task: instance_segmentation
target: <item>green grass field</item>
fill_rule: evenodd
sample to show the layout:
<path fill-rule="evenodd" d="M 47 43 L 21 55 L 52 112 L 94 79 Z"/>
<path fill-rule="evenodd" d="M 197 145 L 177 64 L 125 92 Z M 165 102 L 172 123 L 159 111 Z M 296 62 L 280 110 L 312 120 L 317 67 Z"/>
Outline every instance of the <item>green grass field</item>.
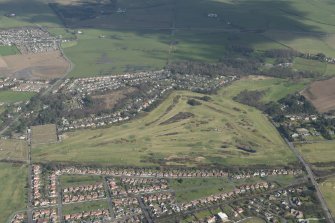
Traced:
<path fill-rule="evenodd" d="M 40 146 L 33 149 L 33 161 L 62 161 L 122 165 L 134 165 L 138 166 L 149 165 L 183 165 L 192 166 L 204 164 L 222 165 L 226 166 L 235 165 L 254 165 L 258 164 L 283 165 L 296 161 L 275 129 L 261 112 L 253 108 L 242 105 L 231 100 L 225 93 L 225 88 L 216 95 L 212 95 L 212 102 L 202 102 L 202 105 L 192 107 L 186 103 L 189 97 L 202 96 L 201 94 L 177 91 L 172 94 L 157 108 L 144 117 L 119 126 L 115 126 L 105 129 L 77 131 L 73 133 L 68 133 L 69 137 L 62 142 L 57 144 Z M 164 124 L 163 122 L 176 116 L 181 112 L 192 113 L 194 117 L 187 119 L 181 119 L 169 124 Z M 239 150 L 236 146 L 248 146 L 256 150 L 256 153 L 250 153 Z"/>
<path fill-rule="evenodd" d="M 335 157 L 334 142 L 332 141 L 325 141 L 323 142 L 313 143 L 301 144 L 297 144 L 296 147 L 302 154 L 305 160 L 310 163 L 325 162 L 333 162 Z"/>
<path fill-rule="evenodd" d="M 27 155 L 28 147 L 27 142 L 23 140 L 7 140 L 1 139 L 0 142 L 0 159 L 4 159 L 15 160 L 25 161 L 27 159 Z"/>
<path fill-rule="evenodd" d="M 21 0 L 0 0 L 0 29 L 8 28 L 26 26 L 34 26 L 38 25 L 50 27 L 57 26 L 61 26 L 61 22 L 48 5 L 47 1 L 41 0 L 33 0 L 29 1 Z M 17 15 L 14 17 L 8 17 L 5 15 L 14 13 Z"/>
<path fill-rule="evenodd" d="M 26 166 L 17 165 L 4 163 L 0 163 L 0 177 L 1 181 L 0 188 L 0 222 L 7 222 L 14 212 L 19 211 L 25 209 L 26 205 L 26 197 L 25 199 L 26 194 L 25 187 L 27 183 L 27 171 Z"/>
<path fill-rule="evenodd" d="M 1 90 L 0 93 L 0 103 L 10 103 L 21 102 L 28 101 L 31 97 L 35 95 L 37 93 L 29 92 L 16 92 L 8 90 Z"/>
<path fill-rule="evenodd" d="M 14 46 L 0 46 L 0 56 L 4 56 L 15 55 L 20 53 L 18 49 Z"/>
<path fill-rule="evenodd" d="M 60 177 L 60 181 L 61 185 L 63 188 L 71 186 L 80 185 L 93 184 L 97 183 L 102 182 L 102 178 L 99 176 L 87 176 L 69 175 L 63 175 Z"/>
<path fill-rule="evenodd" d="M 262 99 L 263 102 L 277 101 L 278 100 L 285 97 L 286 95 L 294 93 L 303 90 L 304 88 L 310 81 L 306 80 L 295 81 L 277 78 L 269 78 L 265 77 L 249 76 L 249 77 L 239 80 L 235 82 L 231 85 L 226 88 L 222 89 L 223 94 L 227 97 L 232 98 L 237 95 L 242 91 L 247 89 L 248 90 L 254 90 L 265 91 L 265 94 Z"/>
<path fill-rule="evenodd" d="M 166 32 L 160 32 L 152 33 L 143 31 L 139 34 L 124 31 L 122 32 L 109 31 L 91 30 L 84 30 L 83 34 L 79 35 L 76 44 L 62 46 L 66 54 L 71 60 L 76 65 L 70 74 L 70 76 L 74 77 L 93 76 L 120 73 L 137 71 L 140 70 L 151 70 L 160 69 L 165 65 L 168 58 L 169 43 L 168 39 L 169 37 Z M 104 35 L 104 39 L 100 37 Z"/>
<path fill-rule="evenodd" d="M 205 197 L 223 192 L 229 192 L 233 190 L 237 187 L 241 185 L 250 184 L 254 184 L 258 182 L 266 180 L 266 181 L 278 184 L 281 186 L 286 186 L 293 182 L 294 178 L 293 176 L 270 176 L 272 177 L 260 178 L 253 178 L 242 180 L 230 180 L 226 178 L 218 178 L 210 179 L 202 178 L 182 179 L 178 179 L 170 180 L 169 184 L 172 189 L 176 191 L 176 198 L 178 202 L 186 202 L 197 199 Z"/>
<path fill-rule="evenodd" d="M 63 215 L 79 213 L 87 211 L 92 211 L 100 209 L 108 209 L 108 204 L 106 200 L 101 200 L 103 201 L 96 201 L 84 202 L 80 204 L 71 204 L 63 205 L 62 211 L 63 209 Z"/>
<path fill-rule="evenodd" d="M 33 0 L 28 3 L 23 0 L 0 0 L 0 28 L 37 25 L 47 26 L 51 34 L 69 39 L 79 38 L 74 45 L 64 44 L 65 53 L 75 64 L 74 70 L 70 73 L 72 77 L 91 76 L 105 74 L 163 68 L 168 59 L 172 60 L 189 59 L 216 62 L 226 53 L 225 49 L 227 45 L 236 44 L 251 46 L 258 50 L 288 47 L 308 53 L 317 53 L 322 52 L 329 56 L 335 56 L 334 39 L 333 5 L 328 0 L 321 0 L 317 3 L 313 0 L 308 0 L 306 4 L 298 0 L 278 1 L 264 0 L 260 1 L 204 0 L 187 0 L 181 1 L 159 0 L 141 0 L 137 1 L 125 0 L 118 3 L 118 7 L 128 9 L 125 14 L 113 13 L 107 16 L 95 16 L 81 21 L 77 17 L 62 22 L 48 4 L 48 1 L 38 0 Z M 316 67 L 301 61 L 294 66 L 304 69 L 311 67 L 317 70 L 324 69 L 324 66 Z M 66 5 L 62 7 L 65 11 L 71 8 L 79 12 L 85 9 L 85 5 Z M 209 18 L 207 13 L 216 13 L 218 18 Z M 63 27 L 63 22 L 73 28 L 67 29 Z M 11 13 L 15 13 L 16 17 L 6 17 Z M 73 34 L 78 30 L 82 30 L 83 34 Z M 328 72 L 335 75 L 335 68 Z M 94 31 L 87 27 L 95 27 Z M 170 47 L 172 40 L 174 45 Z M 172 26 L 175 30 L 171 31 Z"/>
<path fill-rule="evenodd" d="M 333 217 L 335 214 L 335 178 L 331 178 L 319 184 L 320 186 L 321 192 L 322 192 L 325 199 L 327 203 L 328 207 L 332 213 Z"/>

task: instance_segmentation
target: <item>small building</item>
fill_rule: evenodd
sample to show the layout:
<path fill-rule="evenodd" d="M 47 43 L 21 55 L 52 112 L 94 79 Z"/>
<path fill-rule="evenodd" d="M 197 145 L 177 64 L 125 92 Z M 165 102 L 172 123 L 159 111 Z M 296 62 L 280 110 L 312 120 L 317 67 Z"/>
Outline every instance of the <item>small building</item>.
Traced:
<path fill-rule="evenodd" d="M 226 216 L 228 215 L 222 212 L 219 212 L 218 215 L 219 220 L 222 222 L 228 222 L 229 220 L 228 216 Z"/>

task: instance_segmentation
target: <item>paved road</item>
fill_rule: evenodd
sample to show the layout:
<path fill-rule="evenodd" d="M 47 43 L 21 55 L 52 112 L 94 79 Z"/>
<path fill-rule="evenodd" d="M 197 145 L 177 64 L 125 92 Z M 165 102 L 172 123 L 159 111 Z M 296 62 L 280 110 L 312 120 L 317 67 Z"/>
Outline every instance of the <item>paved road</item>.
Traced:
<path fill-rule="evenodd" d="M 142 212 L 144 215 L 148 223 L 153 223 L 153 221 L 149 213 L 146 205 L 145 205 L 140 197 L 141 196 L 138 196 L 136 197 L 142 210 Z"/>
<path fill-rule="evenodd" d="M 291 142 L 289 142 L 286 138 L 285 140 L 286 142 L 295 155 L 304 166 L 307 172 L 311 182 L 315 188 L 316 189 L 316 193 L 320 203 L 325 215 L 327 223 L 334 223 L 334 219 L 333 219 L 328 207 L 321 192 L 318 184 L 316 180 L 313 172 L 309 165 L 303 158 L 300 153 Z"/>
<path fill-rule="evenodd" d="M 62 222 L 63 218 L 62 205 L 62 189 L 59 181 L 59 177 L 58 176 L 56 180 L 57 182 L 57 204 L 58 214 L 59 222 Z"/>
<path fill-rule="evenodd" d="M 113 219 L 115 219 L 115 214 L 113 208 L 113 204 L 110 190 L 109 189 L 109 188 L 106 176 L 103 176 L 103 182 L 106 194 L 107 195 L 108 207 L 110 213 L 110 217 Z"/>

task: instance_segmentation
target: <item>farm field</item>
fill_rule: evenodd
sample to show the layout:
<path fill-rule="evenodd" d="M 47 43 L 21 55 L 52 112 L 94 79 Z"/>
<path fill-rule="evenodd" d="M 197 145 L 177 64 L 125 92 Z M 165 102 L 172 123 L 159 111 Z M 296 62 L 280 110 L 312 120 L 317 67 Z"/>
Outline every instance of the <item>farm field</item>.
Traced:
<path fill-rule="evenodd" d="M 0 163 L 0 177 L 1 181 L 0 188 L 0 222 L 6 222 L 10 218 L 12 214 L 16 211 L 24 210 L 26 207 L 26 200 L 25 196 L 26 191 L 25 187 L 27 183 L 27 171 L 26 166 L 17 164 Z"/>
<path fill-rule="evenodd" d="M 331 79 L 313 82 L 308 88 L 307 87 L 303 93 L 303 95 L 308 99 L 309 99 L 319 112 L 327 112 L 335 109 L 335 97 L 334 99 L 335 91 L 335 87 L 334 89 L 335 82 L 335 78 L 331 78 Z"/>
<path fill-rule="evenodd" d="M 28 145 L 27 145 L 26 141 L 22 140 L 9 140 L 1 139 L 0 142 L 0 159 L 16 160 L 25 161 L 27 158 Z"/>
<path fill-rule="evenodd" d="M 58 139 L 56 125 L 54 124 L 49 124 L 45 125 L 31 126 L 31 140 L 32 146 L 36 146 L 42 144 L 53 143 L 57 142 Z"/>
<path fill-rule="evenodd" d="M 67 61 L 61 56 L 60 52 L 54 51 L 55 52 L 40 53 L 36 54 L 22 55 L 12 55 L 8 56 L 0 57 L 0 76 L 9 76 L 17 78 L 26 79 L 39 79 L 48 80 L 58 78 L 64 76 L 67 70 L 69 65 Z"/>
<path fill-rule="evenodd" d="M 15 55 L 20 53 L 18 49 L 14 46 L 0 46 L 0 56 L 4 56 Z"/>
<path fill-rule="evenodd" d="M 113 74 L 146 70 L 154 70 L 161 69 L 166 63 L 168 58 L 169 42 L 167 32 L 153 32 L 153 33 L 144 31 L 137 34 L 133 32 L 101 31 L 99 30 L 85 29 L 82 34 L 78 35 L 78 40 L 73 44 L 69 46 L 65 46 L 64 51 L 71 61 L 76 65 L 70 74 L 73 77 L 98 76 L 109 74 Z"/>
<path fill-rule="evenodd" d="M 4 104 L 11 103 L 19 102 L 23 101 L 27 101 L 36 94 L 32 92 L 16 92 L 8 90 L 1 90 L 0 93 L 0 103 L 6 103 Z"/>
<path fill-rule="evenodd" d="M 296 144 L 296 148 L 301 152 L 305 160 L 310 163 L 318 163 L 318 162 L 322 163 L 333 162 L 335 157 L 334 142 L 332 141 L 323 141 L 325 142 L 310 143 L 300 144 Z"/>
<path fill-rule="evenodd" d="M 270 165 L 283 165 L 295 162 L 295 159 L 275 129 L 261 112 L 253 108 L 242 105 L 233 101 L 224 94 L 225 88 L 216 95 L 211 95 L 212 100 L 208 102 L 199 100 L 202 104 L 198 106 L 192 106 L 187 103 L 189 98 L 202 97 L 202 94 L 180 91 L 172 93 L 164 102 L 146 116 L 121 125 L 103 129 L 77 131 L 73 133 L 67 133 L 67 137 L 60 143 L 49 145 L 41 145 L 32 150 L 34 161 L 60 161 L 77 162 L 122 165 L 148 166 L 157 165 L 184 165 L 188 166 L 207 165 L 220 165 L 224 166 L 237 165 L 255 165 L 259 164 Z M 245 148 L 251 148 L 252 152 L 244 151 Z"/>
<path fill-rule="evenodd" d="M 329 56 L 335 56 L 335 48 L 331 47 L 334 41 L 332 35 L 320 35 L 320 32 L 325 33 L 334 31 L 333 22 L 321 15 L 332 15 L 329 2 L 323 0 L 316 6 L 314 0 L 307 0 L 311 6 L 306 6 L 297 0 L 292 0 L 283 2 L 263 1 L 242 1 L 236 2 L 229 0 L 214 1 L 210 0 L 174 1 L 167 0 L 149 1 L 134 1 L 128 0 L 116 3 L 119 9 L 126 9 L 124 13 L 117 13 L 112 4 L 106 3 L 100 3 L 93 7 L 88 1 L 81 5 L 74 1 L 68 1 L 56 0 L 53 8 L 63 22 L 71 28 L 68 33 L 62 27 L 50 28 L 51 33 L 71 39 L 78 38 L 70 44 L 62 44 L 66 54 L 76 66 L 71 73 L 71 77 L 81 77 L 102 75 L 163 68 L 168 61 L 181 60 L 199 60 L 209 62 L 216 62 L 226 54 L 225 46 L 233 44 L 249 46 L 261 51 L 276 48 L 291 48 L 308 53 L 317 53 L 322 52 Z M 312 68 L 334 76 L 334 69 L 329 69 L 322 65 Z M 298 61 L 294 67 L 305 70 L 312 66 L 303 61 Z M 218 18 L 210 18 L 206 15 L 211 12 L 217 14 Z M 91 16 L 85 12 L 85 7 L 92 7 Z M 99 14 L 101 8 L 105 10 L 104 16 Z M 69 10 L 76 10 L 76 14 L 72 14 Z M 87 17 L 83 22 L 79 19 L 83 17 Z M 248 30 L 257 30 L 252 33 Z M 76 33 L 80 29 L 80 34 Z"/>
<path fill-rule="evenodd" d="M 333 217 L 335 214 L 335 178 L 333 177 L 334 178 L 330 178 L 319 184 L 320 186 L 321 192 L 322 192 L 325 199 L 329 208 L 332 213 Z"/>
<path fill-rule="evenodd" d="M 61 26 L 61 22 L 48 5 L 47 1 L 41 0 L 33 0 L 29 1 L 21 0 L 0 0 L 0 29 L 25 26 L 36 26 L 36 24 L 49 27 L 56 26 Z M 16 16 L 12 17 L 8 17 L 5 15 L 15 13 Z"/>

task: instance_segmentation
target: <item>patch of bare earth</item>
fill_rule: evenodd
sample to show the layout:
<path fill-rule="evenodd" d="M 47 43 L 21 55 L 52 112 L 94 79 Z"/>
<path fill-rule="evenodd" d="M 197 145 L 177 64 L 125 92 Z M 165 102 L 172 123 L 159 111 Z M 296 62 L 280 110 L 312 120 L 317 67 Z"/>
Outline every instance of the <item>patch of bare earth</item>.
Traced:
<path fill-rule="evenodd" d="M 309 87 L 302 92 L 302 96 L 303 94 L 316 108 L 319 112 L 327 112 L 333 110 L 335 110 L 335 78 L 330 78 L 332 79 L 326 80 L 313 82 Z"/>
<path fill-rule="evenodd" d="M 9 76 L 22 79 L 37 80 L 49 80 L 62 77 L 66 74 L 67 70 L 70 65 L 64 58 L 59 51 L 50 52 L 33 54 L 12 55 L 8 56 L 0 57 L 0 76 L 8 77 Z"/>

